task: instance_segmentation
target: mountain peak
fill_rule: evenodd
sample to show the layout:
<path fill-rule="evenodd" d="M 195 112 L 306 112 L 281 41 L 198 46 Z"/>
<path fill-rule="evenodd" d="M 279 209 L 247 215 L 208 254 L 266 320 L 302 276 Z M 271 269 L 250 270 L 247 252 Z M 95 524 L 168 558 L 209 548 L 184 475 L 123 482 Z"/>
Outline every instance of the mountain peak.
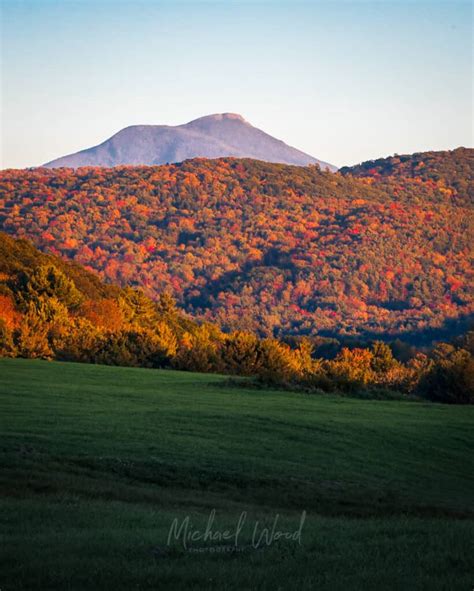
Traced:
<path fill-rule="evenodd" d="M 235 113 L 222 113 L 218 114 L 213 114 L 201 117 L 197 119 L 193 120 L 188 123 L 194 123 L 202 121 L 213 121 L 234 120 L 239 121 L 243 123 L 247 123 L 247 122 L 242 115 Z"/>

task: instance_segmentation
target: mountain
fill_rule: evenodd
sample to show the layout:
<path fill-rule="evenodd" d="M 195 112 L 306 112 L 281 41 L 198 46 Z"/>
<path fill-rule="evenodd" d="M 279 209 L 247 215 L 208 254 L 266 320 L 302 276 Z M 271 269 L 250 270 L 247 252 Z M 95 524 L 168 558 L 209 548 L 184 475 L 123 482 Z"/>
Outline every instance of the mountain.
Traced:
<path fill-rule="evenodd" d="M 450 151 L 432 151 L 412 154 L 398 155 L 367 161 L 355 166 L 348 166 L 341 168 L 339 172 L 344 175 L 348 175 L 360 178 L 371 178 L 379 184 L 395 183 L 400 180 L 413 179 L 425 183 L 429 182 L 442 186 L 458 200 L 462 199 L 474 204 L 474 149 L 460 147 Z"/>
<path fill-rule="evenodd" d="M 315 167 L 298 167 L 246 159 L 189 160 L 178 164 L 152 167 L 10 170 L 0 171 L 0 229 L 14 236 L 30 238 L 42 251 L 58 254 L 96 271 L 108 282 L 142 287 L 153 298 L 168 290 L 188 314 L 217 323 L 226 330 L 246 328 L 262 335 L 315 335 L 401 338 L 416 342 L 451 329 L 456 322 L 466 320 L 474 310 L 472 281 L 470 220 L 473 212 L 464 189 L 462 174 L 472 178 L 471 160 L 461 151 L 449 156 L 450 164 L 444 165 L 445 175 L 435 181 L 428 170 L 426 179 L 414 176 L 353 175 L 327 172 Z M 442 154 L 433 159 L 440 171 Z"/>
<path fill-rule="evenodd" d="M 207 158 L 217 158 L 225 156 L 246 157 L 271 162 L 305 166 L 309 164 L 316 164 L 335 172 L 335 167 L 294 148 L 254 127 L 239 115 L 230 113 L 205 116 L 180 126 L 152 125 L 141 125 L 131 126 L 123 129 L 100 145 L 48 162 L 44 166 L 51 168 L 64 167 L 98 166 L 109 167 L 121 165 L 156 165 L 182 161 L 198 157 Z"/>

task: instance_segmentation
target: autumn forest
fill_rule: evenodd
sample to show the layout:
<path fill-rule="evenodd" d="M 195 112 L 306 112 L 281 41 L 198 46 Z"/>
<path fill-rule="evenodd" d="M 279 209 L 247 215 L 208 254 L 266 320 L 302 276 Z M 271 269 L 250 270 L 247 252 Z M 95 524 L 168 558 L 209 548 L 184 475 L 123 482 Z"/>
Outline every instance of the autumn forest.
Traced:
<path fill-rule="evenodd" d="M 6 233 L 32 241 L 45 255 L 28 243 L 1 236 L 0 313 L 3 355 L 53 358 L 123 365 L 166 367 L 258 376 L 262 379 L 328 390 L 372 386 L 412 393 L 431 380 L 430 392 L 440 362 L 448 365 L 462 391 L 452 395 L 468 402 L 472 374 L 472 333 L 467 334 L 473 314 L 471 229 L 473 193 L 473 151 L 461 148 L 450 152 L 435 152 L 382 159 L 332 173 L 315 166 L 300 167 L 243 159 L 191 160 L 178 164 L 149 167 L 7 170 L 0 172 L 0 228 Z M 451 340 L 429 356 L 426 347 Z"/>
<path fill-rule="evenodd" d="M 308 335 L 343 336 L 352 335 L 425 342 L 463 328 L 473 310 L 470 227 L 473 192 L 471 150 L 461 149 L 451 152 L 426 154 L 377 161 L 333 174 L 319 170 L 318 166 L 298 167 L 236 159 L 198 160 L 156 167 L 8 170 L 0 172 L 0 229 L 17 237 L 30 238 L 39 249 L 72 260 L 97 273 L 107 282 L 142 288 L 151 298 L 168 291 L 188 314 L 219 324 L 224 330 L 246 329 L 264 336 Z"/>

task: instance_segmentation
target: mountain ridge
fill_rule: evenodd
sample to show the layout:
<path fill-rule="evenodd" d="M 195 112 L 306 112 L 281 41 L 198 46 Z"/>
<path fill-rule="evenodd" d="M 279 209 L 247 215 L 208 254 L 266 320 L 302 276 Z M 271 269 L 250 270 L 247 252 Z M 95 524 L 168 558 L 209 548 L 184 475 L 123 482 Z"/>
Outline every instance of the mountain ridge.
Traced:
<path fill-rule="evenodd" d="M 100 144 L 52 160 L 42 165 L 47 168 L 93 166 L 111 167 L 121 165 L 156 165 L 179 162 L 194 158 L 209 158 L 232 157 L 251 158 L 268 162 L 305 166 L 311 164 L 317 164 L 334 172 L 338 168 L 307 154 L 253 126 L 240 115 L 235 113 L 223 113 L 204 116 L 181 125 L 133 125 L 123 128 Z"/>

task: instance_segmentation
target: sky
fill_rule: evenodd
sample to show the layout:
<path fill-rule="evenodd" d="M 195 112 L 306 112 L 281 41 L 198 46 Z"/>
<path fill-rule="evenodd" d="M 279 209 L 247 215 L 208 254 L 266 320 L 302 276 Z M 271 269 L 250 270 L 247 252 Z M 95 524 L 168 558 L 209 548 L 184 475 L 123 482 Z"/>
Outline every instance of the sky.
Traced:
<path fill-rule="evenodd" d="M 134 124 L 181 124 L 210 113 L 237 112 L 253 125 L 318 158 L 340 166 L 397 153 L 473 147 L 472 86 L 472 5 L 468 2 L 420 0 L 372 1 L 241 1 L 80 0 L 1 0 L 1 72 L 0 85 L 1 135 L 0 168 L 27 168 L 102 142 L 122 128 Z"/>

